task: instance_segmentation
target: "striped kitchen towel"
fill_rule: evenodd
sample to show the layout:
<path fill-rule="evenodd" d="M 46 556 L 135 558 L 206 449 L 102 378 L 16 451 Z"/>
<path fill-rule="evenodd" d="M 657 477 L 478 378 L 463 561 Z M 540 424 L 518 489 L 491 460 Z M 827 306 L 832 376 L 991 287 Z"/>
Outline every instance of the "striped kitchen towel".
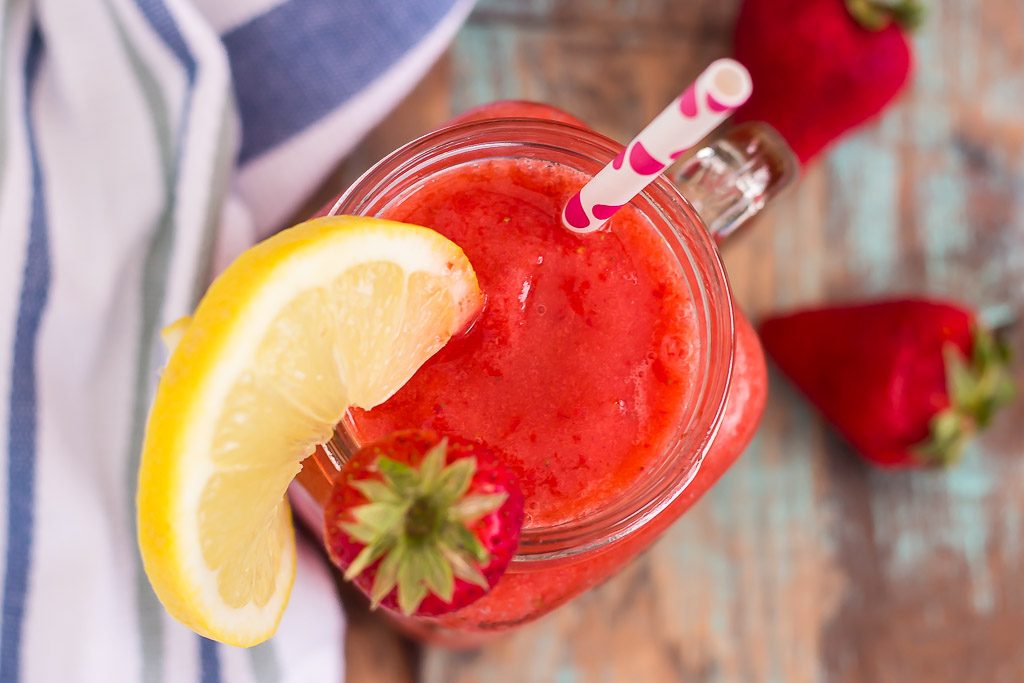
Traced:
<path fill-rule="evenodd" d="M 300 548 L 299 577 L 278 636 L 251 650 L 230 649 L 199 638 L 166 616 L 145 581 L 134 541 L 133 493 L 145 416 L 163 358 L 158 328 L 190 311 L 214 271 L 255 240 L 275 230 L 340 157 L 407 92 L 443 49 L 469 10 L 469 0 L 0 0 L 0 440 L 0 553 L 3 609 L 0 627 L 0 682 L 341 681 L 343 618 L 327 571 L 312 548 Z"/>

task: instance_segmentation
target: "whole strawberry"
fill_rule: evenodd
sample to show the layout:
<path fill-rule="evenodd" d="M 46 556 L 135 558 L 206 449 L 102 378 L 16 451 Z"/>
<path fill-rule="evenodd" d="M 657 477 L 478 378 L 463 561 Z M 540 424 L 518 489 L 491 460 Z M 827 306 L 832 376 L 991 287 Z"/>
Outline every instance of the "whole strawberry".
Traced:
<path fill-rule="evenodd" d="M 403 431 L 357 450 L 338 475 L 325 511 L 325 541 L 332 560 L 370 598 L 373 606 L 383 605 L 409 615 L 431 616 L 454 611 L 480 598 L 496 584 L 516 551 L 524 515 L 524 498 L 516 482 L 492 450 L 480 444 L 427 431 Z"/>
<path fill-rule="evenodd" d="M 734 56 L 748 68 L 756 87 L 749 101 L 735 114 L 735 121 L 758 120 L 767 122 L 781 133 L 804 165 L 833 140 L 879 113 L 903 88 L 912 69 L 912 53 L 904 30 L 913 27 L 922 16 L 918 0 L 744 0 L 734 30 Z"/>
<path fill-rule="evenodd" d="M 905 467 L 954 463 L 970 436 L 987 425 L 996 411 L 1012 399 L 1014 388 L 1007 366 L 1008 350 L 978 324 L 974 312 L 952 303 L 919 299 L 902 299 L 803 311 L 763 321 L 760 330 L 766 353 L 865 459 L 881 466 Z"/>

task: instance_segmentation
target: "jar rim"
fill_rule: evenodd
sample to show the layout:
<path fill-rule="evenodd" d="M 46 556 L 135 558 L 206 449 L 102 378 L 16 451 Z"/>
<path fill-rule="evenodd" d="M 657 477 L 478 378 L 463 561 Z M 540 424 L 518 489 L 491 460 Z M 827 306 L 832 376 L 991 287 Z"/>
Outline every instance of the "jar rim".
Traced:
<path fill-rule="evenodd" d="M 668 507 L 693 480 L 722 423 L 731 376 L 734 347 L 734 324 L 732 300 L 725 269 L 713 238 L 693 207 L 663 174 L 631 202 L 673 246 L 683 249 L 690 262 L 678 261 L 692 275 L 702 291 L 692 292 L 695 307 L 703 306 L 705 336 L 698 373 L 702 382 L 687 434 L 677 433 L 666 451 L 660 478 L 653 473 L 647 486 L 634 486 L 610 504 L 582 517 L 552 526 L 524 528 L 513 564 L 514 570 L 538 569 L 601 549 L 634 533 Z M 378 215 L 386 206 L 382 202 L 396 187 L 440 161 L 457 159 L 459 154 L 494 151 L 494 157 L 516 156 L 515 149 L 569 153 L 600 169 L 623 150 L 623 146 L 602 134 L 566 123 L 530 118 L 503 118 L 472 121 L 441 128 L 407 143 L 370 168 L 342 194 L 327 214 Z M 669 230 L 660 229 L 644 207 L 653 207 Z M 683 430 L 685 420 L 681 419 L 678 432 Z"/>

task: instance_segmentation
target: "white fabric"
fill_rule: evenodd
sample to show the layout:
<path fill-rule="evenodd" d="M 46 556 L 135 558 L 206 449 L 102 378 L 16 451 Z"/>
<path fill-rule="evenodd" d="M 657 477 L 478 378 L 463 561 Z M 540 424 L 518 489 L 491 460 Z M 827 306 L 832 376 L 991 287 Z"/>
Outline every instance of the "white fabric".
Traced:
<path fill-rule="evenodd" d="M 322 555 L 301 543 L 297 582 L 277 637 L 249 651 L 204 642 L 165 614 L 145 582 L 134 537 L 134 488 L 141 428 L 164 357 L 156 330 L 190 311 L 215 269 L 282 222 L 330 169 L 412 86 L 449 41 L 471 6 L 467 0 L 409 0 L 407 34 L 422 35 L 404 54 L 318 120 L 298 128 L 240 167 L 236 164 L 245 116 L 238 110 L 231 58 L 221 34 L 261 19 L 278 8 L 318 11 L 317 2 L 341 4 L 344 0 L 101 0 L 3 0 L 0 15 L 0 364 L 0 498 L 0 552 L 4 599 L 0 649 L 0 681 L 14 681 L 307 682 L 343 680 L 344 618 Z M 441 12 L 437 23 L 414 23 Z"/>

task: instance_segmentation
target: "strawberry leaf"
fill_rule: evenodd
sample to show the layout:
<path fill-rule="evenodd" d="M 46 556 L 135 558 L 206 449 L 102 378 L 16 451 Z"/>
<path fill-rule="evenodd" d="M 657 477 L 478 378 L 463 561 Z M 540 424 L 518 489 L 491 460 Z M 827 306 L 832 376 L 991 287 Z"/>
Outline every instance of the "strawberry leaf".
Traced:
<path fill-rule="evenodd" d="M 344 578 L 350 581 L 360 574 L 370 565 L 382 556 L 393 547 L 394 543 L 393 539 L 388 538 L 366 545 L 359 553 L 348 568 L 344 571 Z"/>
<path fill-rule="evenodd" d="M 490 587 L 484 575 L 472 564 L 463 557 L 454 552 L 447 552 L 446 556 L 451 566 L 456 577 L 468 582 L 489 590 Z"/>
<path fill-rule="evenodd" d="M 1017 389 L 1012 379 L 1008 376 L 1001 379 L 996 385 L 992 393 L 992 398 L 993 408 L 987 416 L 990 420 L 991 416 L 999 407 L 1004 406 L 1012 402 L 1016 395 Z M 986 426 L 987 420 L 981 423 L 981 426 Z"/>
<path fill-rule="evenodd" d="M 408 616 L 413 614 L 427 594 L 427 589 L 421 577 L 420 571 L 421 565 L 417 561 L 420 557 L 421 553 L 407 552 L 399 564 L 397 572 L 398 604 L 401 611 Z"/>
<path fill-rule="evenodd" d="M 449 524 L 442 542 L 445 547 L 450 548 L 461 555 L 467 556 L 479 563 L 485 563 L 489 558 L 489 553 L 472 531 L 462 524 Z"/>
<path fill-rule="evenodd" d="M 879 31 L 885 28 L 894 21 L 904 29 L 911 30 L 919 26 L 924 17 L 925 9 L 920 0 L 846 0 L 846 6 L 849 13 L 861 26 L 870 31 Z"/>
<path fill-rule="evenodd" d="M 375 529 L 363 526 L 354 522 L 342 522 L 337 525 L 355 541 L 366 544 L 374 543 L 379 539 L 380 533 Z"/>
<path fill-rule="evenodd" d="M 386 457 L 380 457 L 377 462 L 377 466 L 381 474 L 385 484 L 399 493 L 404 493 L 413 490 L 419 482 L 419 477 L 415 469 L 409 466 Z"/>
<path fill-rule="evenodd" d="M 471 524 L 488 514 L 500 508 L 508 497 L 506 491 L 488 494 L 477 494 L 468 496 L 452 508 L 451 516 L 467 524 Z"/>
<path fill-rule="evenodd" d="M 957 405 L 969 405 L 974 402 L 977 382 L 966 360 L 958 348 L 954 344 L 948 343 L 943 350 L 946 373 L 947 391 L 950 397 L 951 402 Z"/>
<path fill-rule="evenodd" d="M 454 592 L 454 574 L 451 566 L 438 547 L 428 547 L 421 550 L 419 561 L 425 584 L 433 593 L 446 602 L 450 602 Z"/>
<path fill-rule="evenodd" d="M 384 503 L 400 503 L 402 500 L 397 491 L 381 481 L 373 479 L 353 481 L 350 485 L 364 495 L 369 502 Z"/>
<path fill-rule="evenodd" d="M 384 601 L 410 616 L 418 612 L 428 594 L 450 605 L 465 603 L 456 580 L 491 589 L 482 569 L 493 557 L 472 527 L 484 516 L 502 507 L 510 497 L 505 472 L 482 485 L 492 492 L 475 492 L 474 479 L 479 467 L 478 455 L 470 455 L 478 445 L 460 441 L 463 451 L 449 463 L 449 441 L 435 437 L 417 447 L 422 455 L 414 465 L 387 457 L 388 450 L 380 445 L 373 453 L 373 468 L 361 470 L 358 481 L 340 481 L 335 485 L 353 487 L 340 501 L 343 509 L 332 512 L 334 523 L 325 527 L 329 533 L 338 528 L 362 546 L 345 552 L 354 552 L 355 558 L 336 560 L 341 567 L 347 563 L 345 578 L 351 580 L 361 576 L 360 586 L 367 591 L 374 609 Z M 500 565 L 487 570 L 500 574 L 510 558 L 503 554 Z M 357 491 L 367 500 L 362 504 L 353 504 L 351 495 Z M 407 459 L 407 449 L 391 451 Z M 427 612 L 433 613 L 439 607 L 433 604 Z M 500 532 L 488 527 L 488 535 Z"/>
<path fill-rule="evenodd" d="M 352 514 L 356 525 L 364 529 L 372 530 L 380 534 L 390 533 L 400 524 L 408 508 L 408 504 L 397 505 L 389 503 L 369 503 L 352 508 Z"/>
<path fill-rule="evenodd" d="M 436 497 L 440 504 L 451 505 L 462 497 L 468 489 L 477 467 L 476 459 L 472 457 L 466 457 L 453 462 L 444 469 L 439 478 L 436 489 Z"/>
<path fill-rule="evenodd" d="M 370 594 L 371 602 L 371 609 L 376 609 L 380 603 L 391 591 L 395 586 L 398 580 L 398 570 L 406 551 L 400 544 L 389 553 L 385 555 L 378 568 Z"/>
<path fill-rule="evenodd" d="M 419 466 L 419 490 L 425 493 L 435 490 L 440 476 L 445 467 L 446 456 L 447 452 L 447 439 L 445 438 L 429 450 L 425 455 Z"/>
<path fill-rule="evenodd" d="M 954 344 L 949 344 L 943 349 L 946 377 L 946 389 L 951 406 L 935 414 L 929 424 L 929 439 L 915 450 L 919 455 L 932 464 L 947 465 L 959 459 L 968 441 L 980 429 L 988 425 L 996 412 L 1012 400 L 1016 389 L 1008 367 L 1009 351 L 992 333 L 978 326 L 973 332 L 972 347 L 969 360 Z"/>

